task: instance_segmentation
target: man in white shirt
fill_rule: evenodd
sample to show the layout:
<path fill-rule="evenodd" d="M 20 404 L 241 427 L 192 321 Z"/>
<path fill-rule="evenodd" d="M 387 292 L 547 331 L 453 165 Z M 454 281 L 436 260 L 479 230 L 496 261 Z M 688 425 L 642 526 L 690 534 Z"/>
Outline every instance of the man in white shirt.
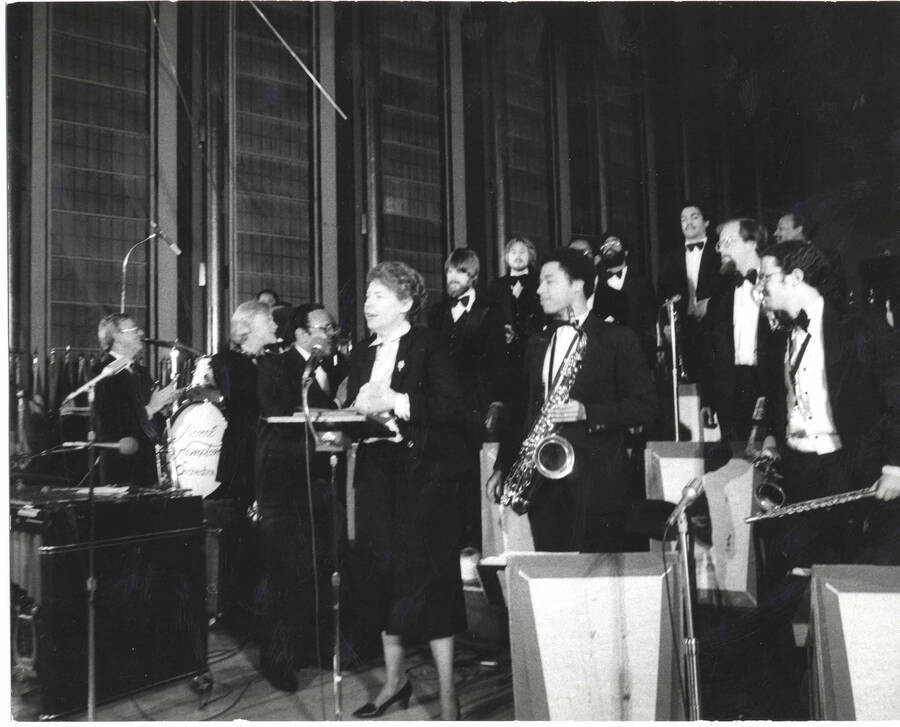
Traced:
<path fill-rule="evenodd" d="M 555 322 L 530 339 L 525 356 L 528 416 L 521 424 L 521 431 L 502 444 L 495 473 L 488 482 L 488 490 L 495 489 L 516 460 L 522 442 L 534 424 L 568 357 L 575 355 L 576 329 L 569 323 L 575 323 L 586 337 L 580 364 L 566 396 L 548 411 L 548 418 L 574 450 L 574 469 L 562 479 L 546 479 L 535 471 L 528 496 L 532 500 L 528 512 L 537 551 L 623 552 L 628 546 L 624 528 L 625 513 L 632 497 L 626 465 L 624 441 L 629 427 L 650 424 L 656 417 L 656 396 L 637 336 L 629 328 L 604 322 L 587 308 L 587 300 L 593 290 L 594 265 L 575 249 L 553 250 L 541 268 L 539 292 L 543 311 Z"/>
<path fill-rule="evenodd" d="M 842 304 L 839 280 L 826 255 L 815 246 L 798 241 L 775 244 L 763 253 L 760 276 L 765 308 L 792 320 L 790 335 L 774 337 L 768 358 L 766 379 L 774 435 L 767 438 L 766 447 L 780 455 L 786 494 L 790 503 L 838 493 L 877 483 L 875 498 L 789 519 L 778 527 L 771 561 L 781 569 L 772 575 L 779 578 L 790 567 L 832 562 L 900 563 L 900 384 L 900 340 L 884 323 Z"/>
<path fill-rule="evenodd" d="M 722 259 L 721 274 L 734 283 L 720 289 L 710 300 L 704 324 L 710 362 L 700 388 L 702 410 L 705 426 L 713 426 L 718 415 L 723 441 L 746 440 L 750 431 L 755 403 L 761 392 L 759 369 L 760 353 L 765 350 L 770 330 L 765 315 L 761 313 L 759 297 L 755 292 L 760 261 L 758 250 L 765 245 L 765 228 L 754 220 L 742 218 L 730 220 L 720 226 L 717 247 Z"/>

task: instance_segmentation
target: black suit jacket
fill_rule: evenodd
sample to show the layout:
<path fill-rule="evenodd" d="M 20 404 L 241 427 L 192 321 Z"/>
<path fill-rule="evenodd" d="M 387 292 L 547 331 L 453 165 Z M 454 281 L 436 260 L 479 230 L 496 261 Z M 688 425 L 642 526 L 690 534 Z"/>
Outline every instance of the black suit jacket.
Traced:
<path fill-rule="evenodd" d="M 150 486 L 157 483 L 155 455 L 155 446 L 163 429 L 164 419 L 158 415 L 151 419 L 147 417 L 145 407 L 149 403 L 152 384 L 150 375 L 146 368 L 137 363 L 132 363 L 132 371 L 124 371 L 100 381 L 96 386 L 93 414 L 97 442 L 115 442 L 125 437 L 133 437 L 138 441 L 139 449 L 135 455 L 123 456 L 111 451 L 103 451 L 101 458 L 101 480 L 107 484 L 131 484 L 137 486 Z M 97 363 L 91 373 L 92 377 L 98 375 L 104 367 L 113 361 L 113 356 L 106 354 Z"/>
<path fill-rule="evenodd" d="M 685 256 L 685 247 L 683 243 L 676 248 L 669 251 L 662 259 L 658 281 L 659 305 L 676 294 L 681 295 L 681 301 L 676 305 L 679 315 L 684 316 L 687 310 L 688 292 Z M 715 242 L 710 236 L 704 246 L 701 258 L 696 295 L 698 300 L 709 298 L 724 284 L 725 280 L 720 274 L 721 258 L 715 247 Z"/>
<path fill-rule="evenodd" d="M 888 328 L 885 322 L 854 309 L 842 312 L 826 302 L 823 315 L 823 332 L 828 393 L 836 428 L 851 463 L 852 487 L 861 487 L 874 482 L 884 464 L 900 465 L 900 334 Z M 775 404 L 767 409 L 779 444 L 784 445 L 787 419 L 784 357 L 788 336 L 781 334 L 772 337 L 767 358 L 767 374 L 765 378 L 769 400 Z"/>
<path fill-rule="evenodd" d="M 410 402 L 410 421 L 397 420 L 408 453 L 412 480 L 427 471 L 429 477 L 437 480 L 452 479 L 467 470 L 468 453 L 464 438 L 468 415 L 458 377 L 449 357 L 445 340 L 440 334 L 420 326 L 414 326 L 400 340 L 390 386 L 395 392 L 408 394 Z M 371 346 L 373 336 L 354 347 L 350 359 L 348 387 L 348 401 L 353 402 L 363 384 L 369 381 L 378 347 Z"/>
<path fill-rule="evenodd" d="M 257 496 L 260 507 L 277 508 L 305 504 L 306 430 L 302 424 L 271 424 L 260 420 L 257 449 L 256 468 Z M 261 418 L 290 415 L 302 409 L 302 376 L 307 361 L 293 346 L 282 354 L 264 356 L 259 360 L 257 390 L 259 402 L 259 414 Z M 331 396 L 324 393 L 314 376 L 307 393 L 310 408 L 335 409 L 337 405 Z M 314 446 L 310 438 L 309 443 L 311 475 L 314 479 L 318 476 L 326 476 L 328 471 L 328 454 L 314 452 Z M 333 393 L 338 382 L 328 381 Z"/>
<path fill-rule="evenodd" d="M 236 498 L 243 510 L 255 499 L 254 462 L 259 414 L 257 387 L 258 379 L 257 363 L 250 357 L 237 350 L 226 350 L 213 356 L 210 365 L 216 385 L 223 396 L 224 412 L 228 424 L 223 436 L 216 478 L 223 484 L 210 496 L 214 498 Z"/>
<path fill-rule="evenodd" d="M 428 313 L 427 322 L 430 329 L 443 332 L 448 342 L 448 356 L 456 371 L 469 412 L 469 424 L 467 431 L 470 439 L 479 442 L 483 440 L 484 418 L 491 403 L 499 398 L 499 347 L 503 345 L 502 329 L 498 329 L 496 320 L 489 313 L 489 306 L 479 294 L 472 305 L 471 310 L 462 314 L 455 323 L 452 318 L 451 311 L 454 301 L 446 298 L 432 306 Z"/>
<path fill-rule="evenodd" d="M 615 322 L 630 328 L 638 335 L 649 362 L 654 360 L 654 354 L 656 347 L 656 332 L 657 308 L 655 291 L 649 278 L 641 274 L 632 266 L 628 266 L 623 285 L 621 290 L 616 290 L 608 286 L 605 280 L 605 272 L 601 271 L 594 297 L 594 312 L 603 320 L 612 315 Z"/>
<path fill-rule="evenodd" d="M 729 277 L 730 284 L 720 289 L 709 302 L 704 324 L 709 358 L 707 367 L 702 374 L 700 392 L 702 406 L 709 406 L 728 421 L 732 420 L 729 405 L 733 395 L 735 382 L 733 310 L 735 289 L 733 279 Z M 769 349 L 770 327 L 764 312 L 760 309 L 757 324 L 757 367 L 760 372 L 766 369 L 765 358 Z"/>
<path fill-rule="evenodd" d="M 630 329 L 603 321 L 594 315 L 588 315 L 584 325 L 588 340 L 582 362 L 568 397 L 584 404 L 587 420 L 558 426 L 558 433 L 570 441 L 575 451 L 576 464 L 573 474 L 560 482 L 571 480 L 582 492 L 582 505 L 587 513 L 622 512 L 630 499 L 629 486 L 625 468 L 625 438 L 629 427 L 650 424 L 657 416 L 656 395 L 637 336 Z M 531 430 L 544 403 L 543 362 L 553 332 L 549 326 L 544 332 L 531 337 L 526 355 L 526 370 L 528 394 L 528 414 L 519 437 L 504 442 L 499 459 L 503 472 L 508 472 L 518 453 L 522 440 Z M 552 482 L 541 486 L 552 487 L 557 484 Z"/>

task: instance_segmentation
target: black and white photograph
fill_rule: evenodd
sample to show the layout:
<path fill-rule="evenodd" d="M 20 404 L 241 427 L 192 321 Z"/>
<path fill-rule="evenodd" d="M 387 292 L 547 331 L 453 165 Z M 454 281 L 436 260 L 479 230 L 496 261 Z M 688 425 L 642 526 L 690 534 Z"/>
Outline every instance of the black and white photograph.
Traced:
<path fill-rule="evenodd" d="M 900 141 L 900 5 L 894 2 L 416 2 L 289 0 L 6 1 L 2 20 L 6 195 L 6 262 L 0 308 L 7 322 L 9 663 L 3 701 L 13 722 L 382 721 L 900 721 Z"/>

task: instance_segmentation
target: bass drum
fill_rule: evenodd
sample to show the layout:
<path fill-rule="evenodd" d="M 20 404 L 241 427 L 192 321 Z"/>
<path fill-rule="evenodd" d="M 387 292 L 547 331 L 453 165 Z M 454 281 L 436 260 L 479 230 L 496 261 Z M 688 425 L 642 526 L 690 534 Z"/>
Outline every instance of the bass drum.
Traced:
<path fill-rule="evenodd" d="M 216 478 L 223 437 L 227 424 L 224 416 L 218 407 L 208 401 L 199 401 L 182 406 L 174 416 L 169 427 L 168 448 L 168 464 L 173 484 L 178 489 L 189 490 L 194 494 L 206 498 L 220 486 Z"/>

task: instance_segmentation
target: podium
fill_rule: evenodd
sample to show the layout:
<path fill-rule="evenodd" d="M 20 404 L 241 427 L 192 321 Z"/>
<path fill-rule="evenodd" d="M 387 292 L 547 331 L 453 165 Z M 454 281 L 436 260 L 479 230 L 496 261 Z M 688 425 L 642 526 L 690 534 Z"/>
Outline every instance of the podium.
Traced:
<path fill-rule="evenodd" d="M 694 545 L 695 570 L 698 600 L 701 604 L 720 603 L 740 607 L 754 607 L 757 603 L 757 561 L 752 528 L 744 519 L 755 512 L 754 493 L 759 474 L 744 457 L 744 443 L 731 443 L 731 459 L 722 464 L 715 455 L 715 447 L 722 447 L 699 442 L 648 442 L 645 451 L 645 484 L 647 499 L 661 499 L 674 503 L 679 501 L 685 484 L 692 478 L 702 476 L 709 509 L 713 543 L 707 545 L 695 540 Z"/>
<path fill-rule="evenodd" d="M 303 425 L 302 437 L 312 428 L 315 434 L 314 451 L 330 453 L 330 460 L 332 499 L 332 552 L 335 569 L 339 567 L 339 549 L 341 523 L 337 485 L 338 452 L 347 452 L 347 477 L 345 482 L 348 540 L 355 541 L 355 515 L 353 481 L 358 440 L 370 437 L 393 436 L 393 432 L 386 426 L 387 419 L 368 416 L 354 409 L 308 409 L 290 415 L 265 417 L 267 424 L 291 426 Z M 333 678 L 334 718 L 339 722 L 342 718 L 342 695 L 340 617 L 340 600 L 341 578 L 339 570 L 334 570 L 331 579 L 333 606 Z"/>
<path fill-rule="evenodd" d="M 812 569 L 810 639 L 809 643 L 811 718 L 822 720 L 895 720 L 900 714 L 900 691 L 896 688 L 900 675 L 900 636 L 896 615 L 900 607 L 900 566 L 832 565 L 814 565 Z"/>
<path fill-rule="evenodd" d="M 685 718 L 678 685 L 677 653 L 673 648 L 672 623 L 680 623 L 681 615 L 676 611 L 670 620 L 662 561 L 657 553 L 603 554 L 540 553 L 509 555 L 506 571 L 510 618 L 510 636 L 516 720 L 675 720 Z M 674 592 L 674 560 L 668 570 Z M 673 609 L 679 609 L 679 598 L 671 598 Z"/>

